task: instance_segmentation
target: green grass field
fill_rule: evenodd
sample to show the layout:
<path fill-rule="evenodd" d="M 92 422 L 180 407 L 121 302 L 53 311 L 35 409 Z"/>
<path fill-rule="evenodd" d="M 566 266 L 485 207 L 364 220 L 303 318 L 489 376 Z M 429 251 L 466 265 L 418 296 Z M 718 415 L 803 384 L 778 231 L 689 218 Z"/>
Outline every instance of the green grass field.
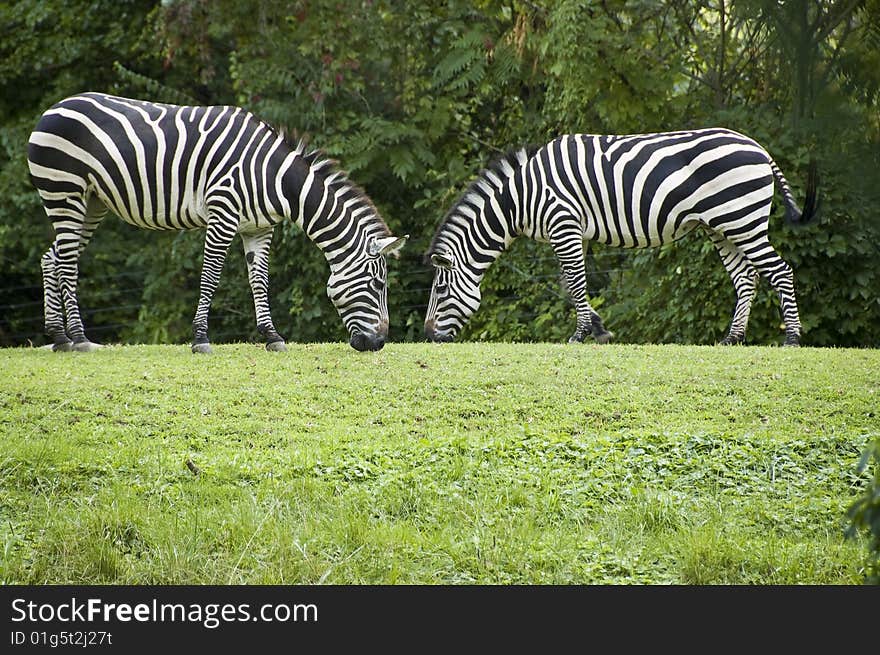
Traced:
<path fill-rule="evenodd" d="M 867 443 L 879 434 L 880 351 L 843 349 L 537 344 L 390 344 L 378 353 L 358 353 L 344 344 L 289 345 L 289 353 L 268 353 L 256 344 L 216 345 L 213 356 L 192 356 L 188 346 L 115 346 L 88 355 L 35 349 L 0 349 L 0 582 L 21 584 L 471 584 L 861 584 L 867 555 L 866 539 L 845 539 L 846 509 L 865 489 L 868 475 L 856 469 Z"/>

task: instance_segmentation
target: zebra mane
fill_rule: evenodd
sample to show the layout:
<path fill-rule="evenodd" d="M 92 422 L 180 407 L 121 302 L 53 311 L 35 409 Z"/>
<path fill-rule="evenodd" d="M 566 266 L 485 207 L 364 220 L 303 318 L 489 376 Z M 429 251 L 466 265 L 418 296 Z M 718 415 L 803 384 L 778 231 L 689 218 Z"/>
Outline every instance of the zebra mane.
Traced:
<path fill-rule="evenodd" d="M 322 149 L 310 146 L 307 135 L 301 134 L 296 130 L 289 130 L 282 126 L 277 128 L 267 124 L 270 129 L 283 139 L 286 145 L 309 165 L 315 174 L 324 177 L 326 183 L 331 191 L 348 190 L 356 196 L 359 207 L 367 208 L 382 232 L 382 236 L 391 236 L 392 232 L 385 222 L 372 200 L 361 186 L 353 182 L 348 176 L 347 172 L 339 168 L 339 162 L 328 156 Z"/>
<path fill-rule="evenodd" d="M 507 179 L 537 152 L 539 146 L 530 144 L 525 146 L 509 150 L 489 163 L 469 185 L 446 214 L 440 224 L 424 257 L 425 263 L 429 262 L 431 255 L 435 253 L 440 238 L 453 218 L 458 215 L 458 210 L 463 204 L 476 195 L 483 195 L 490 194 L 501 188 Z"/>

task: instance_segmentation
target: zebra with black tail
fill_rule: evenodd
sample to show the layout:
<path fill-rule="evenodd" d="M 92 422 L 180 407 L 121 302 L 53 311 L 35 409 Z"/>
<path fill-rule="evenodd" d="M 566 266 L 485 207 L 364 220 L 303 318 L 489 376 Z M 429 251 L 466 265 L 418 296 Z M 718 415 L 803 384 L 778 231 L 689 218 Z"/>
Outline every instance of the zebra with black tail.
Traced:
<path fill-rule="evenodd" d="M 798 346 L 801 330 L 792 269 L 775 251 L 768 240 L 768 222 L 775 181 L 779 185 L 790 223 L 806 223 L 817 213 L 817 175 L 814 163 L 810 168 L 804 212 L 799 209 L 784 176 L 765 149 L 748 137 L 725 128 L 714 129 L 634 135 L 564 135 L 537 149 L 521 149 L 503 158 L 482 172 L 447 214 L 437 231 L 428 252 L 435 272 L 425 323 L 426 336 L 433 341 L 452 341 L 480 304 L 480 282 L 493 261 L 520 235 L 551 244 L 557 255 L 565 282 L 577 311 L 577 327 L 569 342 L 581 342 L 590 334 L 601 344 L 613 337 L 587 300 L 584 247 L 587 240 L 627 248 L 655 247 L 678 239 L 699 226 L 707 232 L 733 283 L 737 301 L 724 345 L 743 342 L 759 275 L 767 279 L 779 296 L 786 334 L 785 345 Z"/>
<path fill-rule="evenodd" d="M 268 299 L 268 257 L 274 226 L 284 219 L 292 219 L 323 252 L 331 268 L 326 290 L 350 335 L 350 345 L 358 350 L 379 350 L 388 336 L 386 255 L 397 253 L 408 237 L 394 237 L 367 195 L 317 151 L 308 151 L 301 142 L 293 144 L 248 111 L 234 106 L 183 106 L 155 103 L 97 93 L 83 93 L 60 101 L 43 113 L 30 137 L 28 151 L 29 173 L 55 230 L 55 241 L 42 258 L 45 328 L 56 350 L 91 350 L 97 346 L 86 339 L 77 300 L 78 260 L 100 222 L 109 210 L 136 227 L 158 230 L 206 229 L 198 305 L 193 322 L 193 352 L 209 352 L 208 312 L 230 244 L 237 233 L 242 238 L 258 328 L 269 350 L 285 350 L 284 340 L 273 326 Z"/>

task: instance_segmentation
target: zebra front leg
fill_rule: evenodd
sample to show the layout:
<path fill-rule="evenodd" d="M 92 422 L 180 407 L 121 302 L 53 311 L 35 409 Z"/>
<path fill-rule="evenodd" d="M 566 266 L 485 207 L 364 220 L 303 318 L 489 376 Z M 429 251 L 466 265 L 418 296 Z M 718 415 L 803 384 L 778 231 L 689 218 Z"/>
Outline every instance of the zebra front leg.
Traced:
<path fill-rule="evenodd" d="M 577 327 L 575 333 L 568 339 L 569 343 L 582 343 L 588 335 L 592 334 L 597 343 L 601 344 L 605 344 L 610 342 L 614 335 L 604 327 L 603 323 L 600 317 L 586 300 L 582 302 L 575 301 L 575 305 L 577 314 Z"/>
<path fill-rule="evenodd" d="M 193 342 L 191 349 L 193 353 L 208 354 L 212 352 L 207 334 L 208 330 L 208 315 L 211 303 L 218 284 L 229 246 L 235 233 L 235 227 L 231 225 L 232 221 L 225 223 L 215 220 L 209 223 L 206 233 L 200 284 L 200 293 L 197 308 L 193 322 Z"/>
<path fill-rule="evenodd" d="M 252 292 L 255 310 L 256 320 L 258 330 L 265 340 L 267 350 L 281 352 L 286 351 L 286 346 L 284 340 L 275 329 L 271 316 L 268 298 L 268 257 L 274 228 L 270 227 L 259 232 L 245 234 L 241 234 L 248 270 L 248 277 Z"/>
<path fill-rule="evenodd" d="M 577 229 L 573 228 L 562 236 L 550 239 L 559 260 L 566 287 L 575 305 L 577 317 L 576 330 L 569 339 L 568 343 L 582 343 L 590 333 L 599 344 L 608 343 L 614 335 L 605 329 L 601 319 L 588 302 L 586 291 L 586 275 L 584 261 L 583 242 Z"/>

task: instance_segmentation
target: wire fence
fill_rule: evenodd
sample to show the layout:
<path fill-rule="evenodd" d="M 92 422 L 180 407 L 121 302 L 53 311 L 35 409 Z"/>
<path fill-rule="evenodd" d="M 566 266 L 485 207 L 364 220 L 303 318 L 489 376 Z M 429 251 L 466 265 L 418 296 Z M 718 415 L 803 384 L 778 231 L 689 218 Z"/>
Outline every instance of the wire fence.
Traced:
<path fill-rule="evenodd" d="M 149 275 L 149 270 L 131 270 L 110 275 L 80 276 L 80 310 L 88 334 L 116 339 L 118 335 L 134 333 L 144 306 L 145 281 Z M 12 346 L 41 345 L 47 342 L 43 322 L 43 288 L 40 281 L 34 283 L 0 286 L 0 345 Z M 540 300 L 555 300 L 561 303 L 569 302 L 555 256 L 552 251 L 547 255 L 537 254 L 524 260 L 521 256 L 516 262 L 502 256 L 495 265 L 503 269 L 496 274 L 511 276 L 512 286 L 528 284 L 541 291 L 534 297 Z M 389 286 L 389 302 L 393 320 L 402 320 L 414 313 L 424 317 L 430 296 L 433 270 L 429 265 L 411 265 L 393 273 L 393 283 L 398 287 Z M 603 252 L 589 254 L 587 270 L 588 292 L 591 296 L 615 283 L 619 276 L 630 270 L 621 252 Z M 237 322 L 243 316 L 253 317 L 253 307 L 249 304 L 241 310 L 212 308 L 209 321 L 218 329 L 212 330 L 211 337 L 214 342 L 243 341 L 253 338 L 253 329 L 223 329 L 224 325 Z M 495 296 L 496 301 L 514 303 L 521 300 L 519 295 Z M 526 313 L 522 317 L 530 321 L 538 316 Z M 330 302 L 323 296 L 319 302 Z"/>

